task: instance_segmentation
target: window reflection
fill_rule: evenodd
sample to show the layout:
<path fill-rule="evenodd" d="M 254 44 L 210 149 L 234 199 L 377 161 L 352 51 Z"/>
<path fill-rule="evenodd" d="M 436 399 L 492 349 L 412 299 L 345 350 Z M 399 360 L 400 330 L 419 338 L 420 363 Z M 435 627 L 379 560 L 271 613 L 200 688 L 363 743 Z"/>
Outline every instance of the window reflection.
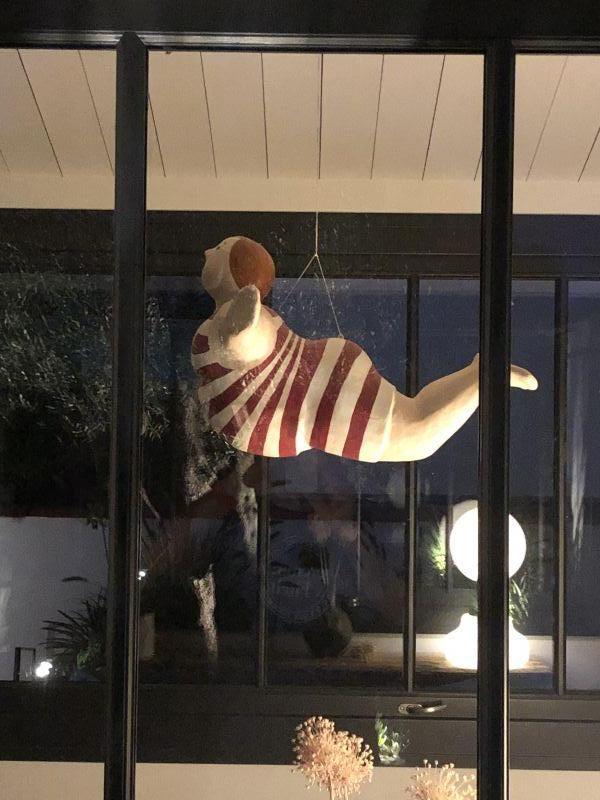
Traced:
<path fill-rule="evenodd" d="M 140 681 L 145 682 L 224 682 L 250 684 L 255 681 L 255 665 L 257 512 L 256 489 L 261 483 L 260 464 L 253 457 L 236 451 L 208 427 L 196 395 L 196 379 L 189 360 L 190 343 L 199 323 L 213 312 L 211 300 L 202 290 L 196 276 L 154 277 L 148 281 L 146 346 L 145 399 L 149 425 L 155 423 L 157 435 L 144 435 L 143 516 L 140 592 Z M 154 393 L 159 386 L 165 400 L 161 405 L 153 401 Z"/>
<path fill-rule="evenodd" d="M 0 244 L 2 271 L 0 283 L 0 393 L 3 399 L 0 408 L 0 501 L 3 514 L 0 537 L 0 680 L 103 680 L 105 663 L 107 548 L 107 494 L 112 380 L 111 277 L 91 274 L 90 253 L 82 253 L 83 266 L 73 270 L 68 253 L 60 252 L 56 242 L 64 225 L 64 217 L 46 217 L 47 250 L 31 245 L 29 237 L 36 220 L 28 212 L 15 218 L 11 237 Z M 71 230 L 101 252 L 111 218 L 105 214 L 95 225 L 83 216 L 71 220 Z"/>
<path fill-rule="evenodd" d="M 509 538 L 509 559 L 512 573 L 509 588 L 509 643 L 512 689 L 534 691 L 552 688 L 553 562 L 554 283 L 538 281 L 515 281 L 513 287 L 513 362 L 534 368 L 541 387 L 533 394 L 511 392 L 511 484 Z M 416 590 L 417 676 L 419 685 L 454 691 L 475 691 L 477 632 L 477 416 L 473 417 L 436 455 L 419 465 L 420 506 L 419 515 L 418 573 Z M 470 360 L 478 347 L 478 284 L 474 281 L 431 280 L 421 282 L 420 323 L 420 385 Z"/>
<path fill-rule="evenodd" d="M 599 509 L 600 484 L 595 462 L 599 441 L 599 429 L 597 419 L 599 370 L 597 354 L 600 343 L 600 288 L 595 281 L 571 282 L 569 289 L 568 362 L 568 418 L 567 551 L 567 603 L 566 614 L 567 640 L 567 688 L 574 690 L 600 690 L 600 674 L 598 655 L 600 628 L 597 610 L 600 600 L 598 573 L 600 568 L 599 529 L 600 520 Z"/>
<path fill-rule="evenodd" d="M 276 683 L 305 683 L 327 685 L 383 685 L 398 682 L 402 668 L 402 638 L 404 607 L 404 465 L 359 463 L 311 451 L 292 459 L 274 459 L 269 462 L 270 565 L 269 572 L 269 681 Z M 398 280 L 359 279 L 327 281 L 306 278 L 296 288 L 290 280 L 278 281 L 272 303 L 298 334 L 313 338 L 337 335 L 334 308 L 342 334 L 368 351 L 377 369 L 395 385 L 403 387 L 405 367 L 405 282 Z M 293 287 L 294 300 L 280 309 Z"/>

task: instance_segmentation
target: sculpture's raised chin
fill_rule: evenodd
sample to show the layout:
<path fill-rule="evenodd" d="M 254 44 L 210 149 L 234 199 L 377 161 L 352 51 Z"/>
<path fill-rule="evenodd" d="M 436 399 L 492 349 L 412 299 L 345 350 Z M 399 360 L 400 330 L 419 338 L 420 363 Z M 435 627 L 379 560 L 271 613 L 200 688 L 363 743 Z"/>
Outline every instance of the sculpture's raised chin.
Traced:
<path fill-rule="evenodd" d="M 342 338 L 306 340 L 289 330 L 281 317 L 263 303 L 276 277 L 273 260 L 263 246 L 243 236 L 232 236 L 206 252 L 201 284 L 216 302 L 215 312 L 197 331 L 192 342 L 192 363 L 200 379 L 199 396 L 213 428 L 227 437 L 236 448 L 246 452 L 274 457 L 291 456 L 312 448 L 363 461 L 410 461 L 430 456 L 466 422 L 478 405 L 478 370 L 477 359 L 463 369 L 427 385 L 414 399 L 404 396 L 378 373 L 367 354 L 357 344 Z M 526 369 L 511 367 L 511 385 L 524 389 L 537 389 L 537 380 Z"/>

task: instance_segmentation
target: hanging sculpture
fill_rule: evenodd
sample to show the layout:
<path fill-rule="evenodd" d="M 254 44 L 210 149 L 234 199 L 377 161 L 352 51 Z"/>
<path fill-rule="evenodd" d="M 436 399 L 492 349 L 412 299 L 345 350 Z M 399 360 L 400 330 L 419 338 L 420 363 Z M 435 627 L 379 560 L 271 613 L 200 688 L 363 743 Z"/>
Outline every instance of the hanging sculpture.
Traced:
<path fill-rule="evenodd" d="M 316 340 L 305 339 L 292 332 L 277 313 L 262 303 L 276 278 L 273 259 L 261 244 L 237 235 L 206 251 L 201 283 L 217 304 L 214 314 L 199 327 L 192 342 L 192 364 L 200 380 L 199 398 L 206 408 L 210 425 L 241 451 L 272 457 L 292 456 L 312 448 L 364 462 L 420 460 L 432 454 L 461 427 L 478 407 L 478 356 L 470 365 L 423 388 L 413 399 L 402 394 L 378 373 L 367 354 L 355 343 L 340 337 Z M 537 389 L 536 379 L 528 370 L 512 365 L 510 376 L 511 386 L 529 390 Z"/>

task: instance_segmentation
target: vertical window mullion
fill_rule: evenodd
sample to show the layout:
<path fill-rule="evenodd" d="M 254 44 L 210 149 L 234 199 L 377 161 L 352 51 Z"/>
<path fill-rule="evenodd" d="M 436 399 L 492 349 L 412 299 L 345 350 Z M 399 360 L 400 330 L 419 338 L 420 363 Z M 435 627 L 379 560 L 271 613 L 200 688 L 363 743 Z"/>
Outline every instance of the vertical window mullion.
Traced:
<path fill-rule="evenodd" d="M 554 382 L 554 545 L 553 559 L 554 567 L 554 619 L 553 642 L 554 687 L 557 694 L 562 695 L 566 690 L 566 633 L 565 626 L 566 594 L 566 495 L 567 435 L 567 380 L 568 358 L 568 301 L 569 283 L 566 278 L 559 278 L 555 283 Z"/>
<path fill-rule="evenodd" d="M 510 322 L 512 230 L 514 84 L 515 60 L 512 45 L 509 41 L 498 40 L 491 44 L 485 55 L 483 159 L 482 254 L 480 303 L 480 426 L 479 467 L 478 694 L 477 731 L 478 743 L 478 800 L 505 800 L 508 796 L 509 725 L 508 642 L 508 537 L 507 533 L 509 474 L 509 412 Z"/>
<path fill-rule="evenodd" d="M 115 264 L 113 310 L 113 395 L 109 497 L 110 540 L 107 620 L 107 710 L 104 791 L 105 800 L 133 800 L 135 793 L 137 706 L 137 651 L 139 594 L 138 573 L 140 543 L 141 429 L 142 425 L 145 292 L 146 149 L 148 60 L 146 47 L 134 33 L 124 33 L 117 48 L 115 199 Z"/>
<path fill-rule="evenodd" d="M 416 640 L 415 619 L 416 559 L 418 524 L 418 468 L 416 462 L 408 462 L 406 466 L 406 488 L 405 495 L 406 509 L 405 554 L 405 613 L 403 639 L 403 665 L 404 685 L 407 693 L 413 693 L 415 680 Z M 406 392 L 408 396 L 416 396 L 419 386 L 419 278 L 412 276 L 407 280 L 406 367 Z"/>
<path fill-rule="evenodd" d="M 257 655 L 257 684 L 261 689 L 267 685 L 268 677 L 267 651 L 268 645 L 268 611 L 267 607 L 270 538 L 269 511 L 269 479 L 268 458 L 261 458 L 261 486 L 258 507 L 257 533 L 258 543 L 257 553 L 258 561 L 258 598 Z"/>

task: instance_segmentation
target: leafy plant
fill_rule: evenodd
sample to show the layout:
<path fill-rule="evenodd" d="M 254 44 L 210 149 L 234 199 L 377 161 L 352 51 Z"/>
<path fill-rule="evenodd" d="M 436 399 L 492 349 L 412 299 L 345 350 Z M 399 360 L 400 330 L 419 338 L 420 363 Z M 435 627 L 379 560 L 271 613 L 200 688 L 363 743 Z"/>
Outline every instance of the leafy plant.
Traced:
<path fill-rule="evenodd" d="M 72 506 L 74 500 L 92 516 L 105 517 L 112 396 L 112 311 L 109 279 L 78 274 L 67 274 L 45 263 L 45 272 L 32 271 L 32 265 L 14 248 L 5 244 L 0 250 L 0 257 L 9 267 L 0 284 L 0 394 L 3 399 L 0 409 L 0 434 L 11 457 L 2 464 L 3 485 L 12 487 L 13 502 L 18 506 L 64 503 Z M 172 392 L 168 379 L 169 330 L 156 298 L 148 298 L 146 312 L 146 358 L 143 433 L 146 442 L 164 439 L 169 427 L 168 402 Z"/>
<path fill-rule="evenodd" d="M 375 721 L 375 729 L 377 736 L 377 742 L 378 754 L 380 762 L 385 765 L 396 763 L 400 760 L 401 753 L 405 751 L 409 744 L 409 738 L 405 733 L 397 731 L 390 731 L 389 727 L 384 721 L 380 714 L 378 714 Z"/>
<path fill-rule="evenodd" d="M 431 532 L 429 540 L 426 546 L 427 560 L 429 566 L 436 577 L 441 580 L 445 579 L 447 568 L 447 558 L 445 532 L 441 527 Z"/>
<path fill-rule="evenodd" d="M 509 617 L 517 626 L 525 624 L 529 616 L 529 605 L 528 582 L 527 571 L 518 579 L 512 578 L 509 582 L 508 602 L 509 606 Z M 464 610 L 468 613 L 476 616 L 478 612 L 477 590 L 475 586 L 469 590 L 470 597 L 470 601 Z"/>
<path fill-rule="evenodd" d="M 527 570 L 519 579 L 512 578 L 509 583 L 509 616 L 516 625 L 523 625 L 527 620 L 529 616 L 529 602 L 528 579 Z"/>
<path fill-rule="evenodd" d="M 104 672 L 105 664 L 106 625 L 107 611 L 105 591 L 101 589 L 96 595 L 81 601 L 81 610 L 73 612 L 57 611 L 61 619 L 53 620 L 46 620 L 43 628 L 48 634 L 47 648 L 53 664 L 53 674 L 70 677 L 77 671 L 82 671 L 95 678 L 100 678 Z M 82 580 L 77 578 L 70 580 Z"/>

